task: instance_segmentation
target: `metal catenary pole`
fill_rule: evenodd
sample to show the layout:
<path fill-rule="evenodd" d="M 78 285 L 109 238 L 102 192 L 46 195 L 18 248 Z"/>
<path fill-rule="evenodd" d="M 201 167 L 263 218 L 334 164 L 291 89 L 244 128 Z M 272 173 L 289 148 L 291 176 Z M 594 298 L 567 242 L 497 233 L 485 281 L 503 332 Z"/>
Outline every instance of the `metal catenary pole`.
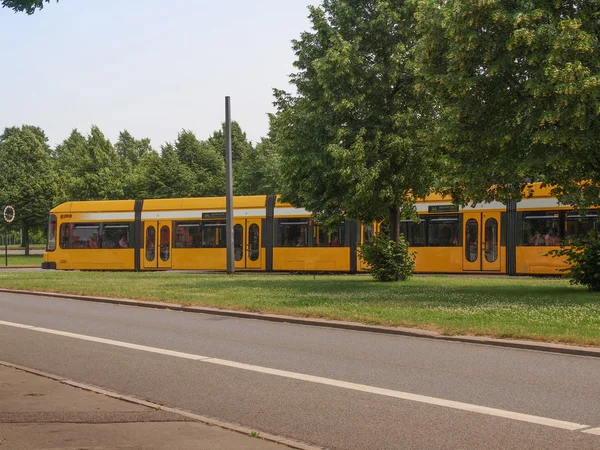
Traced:
<path fill-rule="evenodd" d="M 227 273 L 234 273 L 235 269 L 234 262 L 234 239 L 233 208 L 233 195 L 232 172 L 232 159 L 231 136 L 231 117 L 230 96 L 225 96 L 226 122 L 226 235 L 227 257 Z"/>

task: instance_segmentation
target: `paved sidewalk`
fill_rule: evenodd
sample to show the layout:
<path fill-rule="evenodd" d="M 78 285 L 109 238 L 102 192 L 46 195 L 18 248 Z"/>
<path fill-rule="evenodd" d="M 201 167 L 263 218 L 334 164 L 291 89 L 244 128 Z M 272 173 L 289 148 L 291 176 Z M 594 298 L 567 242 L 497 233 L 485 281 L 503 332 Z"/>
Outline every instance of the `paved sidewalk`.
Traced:
<path fill-rule="evenodd" d="M 282 450 L 288 447 L 216 426 L 211 426 L 175 413 L 139 405 L 68 385 L 55 380 L 6 366 L 0 365 L 0 449 L 167 449 L 221 449 Z"/>

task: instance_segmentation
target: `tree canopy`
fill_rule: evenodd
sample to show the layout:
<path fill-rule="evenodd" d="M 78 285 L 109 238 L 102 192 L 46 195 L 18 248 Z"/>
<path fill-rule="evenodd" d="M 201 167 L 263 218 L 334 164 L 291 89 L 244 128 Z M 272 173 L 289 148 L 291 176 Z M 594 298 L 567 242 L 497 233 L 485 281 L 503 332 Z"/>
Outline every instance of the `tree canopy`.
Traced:
<path fill-rule="evenodd" d="M 51 0 L 2 0 L 2 7 L 11 9 L 17 12 L 25 12 L 29 15 L 35 13 L 37 9 L 42 9 L 45 3 L 50 3 Z"/>
<path fill-rule="evenodd" d="M 143 174 L 144 180 L 140 198 L 165 198 L 190 197 L 196 195 L 198 190 L 197 181 L 197 177 L 191 168 L 181 162 L 177 152 L 172 144 L 166 144 L 162 147 L 160 156 L 156 153 L 148 154 L 141 162 L 141 173 Z"/>
<path fill-rule="evenodd" d="M 403 207 L 410 210 L 416 198 L 426 195 L 433 182 L 433 169 L 436 164 L 425 144 L 430 111 L 422 93 L 415 89 L 414 52 L 417 37 L 414 21 L 414 3 L 410 1 L 362 0 L 324 0 L 322 7 L 309 7 L 312 30 L 302 33 L 300 39 L 292 42 L 298 71 L 290 77 L 297 94 L 275 91 L 278 111 L 272 122 L 272 130 L 275 141 L 281 152 L 284 199 L 329 217 L 343 213 L 349 218 L 369 221 L 391 217 L 394 240 L 398 237 L 398 210 Z"/>
<path fill-rule="evenodd" d="M 25 125 L 19 128 L 15 127 L 6 129 L 0 138 L 0 203 L 3 207 L 10 204 L 16 209 L 16 217 L 12 226 L 23 230 L 26 252 L 28 252 L 28 235 L 30 230 L 44 227 L 47 221 L 48 211 L 53 207 L 56 200 L 57 188 L 57 179 L 52 169 L 51 152 L 44 132 L 36 127 Z"/>
<path fill-rule="evenodd" d="M 279 153 L 272 140 L 268 138 L 264 138 L 254 147 L 250 147 L 238 164 L 234 167 L 235 171 L 234 176 L 234 194 L 239 195 L 278 194 L 281 180 L 281 163 Z"/>
<path fill-rule="evenodd" d="M 434 144 L 446 155 L 448 164 L 445 181 L 452 186 L 451 192 L 459 202 L 519 198 L 525 194 L 528 182 L 540 181 L 561 186 L 558 193 L 573 194 L 570 199 L 592 204 L 600 202 L 600 135 L 598 123 L 600 109 L 599 2 L 534 0 L 527 2 L 474 2 L 470 0 L 424 0 L 419 2 L 418 23 L 420 34 L 418 66 L 422 77 L 422 86 L 435 94 L 438 110 Z"/>
<path fill-rule="evenodd" d="M 87 200 L 118 199 L 123 198 L 124 188 L 124 172 L 119 160 L 118 155 L 111 143 L 96 126 L 92 126 L 90 133 L 86 138 L 75 129 L 66 140 L 55 149 L 55 155 L 56 169 L 63 181 L 64 198 L 71 200 Z"/>
<path fill-rule="evenodd" d="M 188 130 L 184 130 L 179 135 L 174 145 L 175 151 L 181 163 L 188 167 L 194 175 L 195 179 L 195 186 L 192 196 L 210 196 L 225 195 L 225 162 L 219 151 L 212 146 L 209 142 L 198 140 L 194 133 Z"/>

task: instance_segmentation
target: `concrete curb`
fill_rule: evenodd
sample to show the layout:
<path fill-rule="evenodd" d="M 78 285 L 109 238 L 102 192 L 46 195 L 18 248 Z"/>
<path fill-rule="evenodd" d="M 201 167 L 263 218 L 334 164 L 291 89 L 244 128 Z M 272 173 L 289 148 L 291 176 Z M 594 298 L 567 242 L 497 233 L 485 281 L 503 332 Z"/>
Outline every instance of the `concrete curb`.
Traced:
<path fill-rule="evenodd" d="M 523 340 L 498 339 L 480 336 L 452 336 L 442 335 L 436 332 L 409 328 L 365 325 L 353 322 L 337 321 L 270 314 L 246 312 L 205 307 L 186 306 L 172 303 L 143 301 L 135 300 L 48 292 L 5 289 L 0 288 L 0 292 L 43 296 L 131 306 L 224 316 L 238 318 L 260 320 L 282 323 L 324 327 L 357 331 L 423 338 L 437 340 L 503 347 L 579 356 L 600 357 L 600 348 L 576 346 Z"/>
<path fill-rule="evenodd" d="M 183 410 L 177 408 L 173 408 L 151 402 L 134 397 L 120 394 L 91 385 L 80 383 L 61 376 L 18 365 L 0 360 L 0 365 L 12 368 L 56 381 L 69 386 L 81 389 L 103 395 L 130 403 L 139 405 L 176 414 L 207 425 L 220 427 L 226 430 L 236 432 L 248 436 L 252 433 L 258 433 L 257 438 L 263 440 L 279 444 L 293 449 L 302 450 L 322 450 L 322 447 L 317 447 L 287 438 L 229 423 L 196 414 Z"/>

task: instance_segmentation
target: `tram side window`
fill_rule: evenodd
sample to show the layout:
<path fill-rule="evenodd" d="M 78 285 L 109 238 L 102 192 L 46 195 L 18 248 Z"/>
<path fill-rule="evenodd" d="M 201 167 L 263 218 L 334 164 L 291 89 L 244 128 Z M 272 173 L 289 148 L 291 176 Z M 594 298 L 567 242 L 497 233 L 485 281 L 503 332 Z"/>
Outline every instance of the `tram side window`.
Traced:
<path fill-rule="evenodd" d="M 225 221 L 212 221 L 178 222 L 175 224 L 174 241 L 174 248 L 219 248 L 226 247 L 226 226 Z"/>
<path fill-rule="evenodd" d="M 560 216 L 558 212 L 550 211 L 528 211 L 521 214 L 521 245 L 528 246 L 539 246 L 558 245 L 560 241 L 559 231 L 560 227 Z"/>
<path fill-rule="evenodd" d="M 70 241 L 70 228 L 71 224 L 66 223 L 62 223 L 60 228 L 59 237 L 60 248 L 65 249 L 71 248 L 70 247 L 69 243 Z"/>
<path fill-rule="evenodd" d="M 226 247 L 226 225 L 224 220 L 222 221 L 202 221 L 202 248 L 222 248 Z"/>
<path fill-rule="evenodd" d="M 412 220 L 401 220 L 401 232 L 409 244 L 409 246 L 426 246 L 427 225 L 425 217 L 421 217 L 419 224 Z"/>
<path fill-rule="evenodd" d="M 577 212 L 567 212 L 565 219 L 566 219 L 565 228 L 565 237 L 582 237 L 593 231 L 597 236 L 600 230 L 599 211 L 590 211 L 582 216 Z"/>
<path fill-rule="evenodd" d="M 460 223 L 458 214 L 453 215 L 431 215 L 427 217 L 428 246 L 462 246 L 460 237 L 461 233 Z"/>
<path fill-rule="evenodd" d="M 175 248 L 202 248 L 202 226 L 201 222 L 177 222 L 175 225 L 174 242 L 173 244 Z"/>
<path fill-rule="evenodd" d="M 54 251 L 56 248 L 56 240 L 57 224 L 57 220 L 56 215 L 50 213 L 49 219 L 48 228 L 47 251 Z"/>
<path fill-rule="evenodd" d="M 345 222 L 341 222 L 337 230 L 332 231 L 325 229 L 320 223 L 316 222 L 314 223 L 313 240 L 311 245 L 315 247 L 337 247 L 348 246 L 346 239 Z"/>
<path fill-rule="evenodd" d="M 308 224 L 307 219 L 276 219 L 276 246 L 281 247 L 306 247 L 308 243 Z"/>
<path fill-rule="evenodd" d="M 108 223 L 103 225 L 102 230 L 101 245 L 98 247 L 105 248 L 128 248 L 134 244 L 132 239 L 133 235 L 132 230 L 133 224 L 125 223 Z"/>
<path fill-rule="evenodd" d="M 60 246 L 64 249 L 74 249 L 99 248 L 100 244 L 100 224 L 96 224 L 88 223 L 84 224 L 68 223 L 61 224 L 60 235 Z"/>

